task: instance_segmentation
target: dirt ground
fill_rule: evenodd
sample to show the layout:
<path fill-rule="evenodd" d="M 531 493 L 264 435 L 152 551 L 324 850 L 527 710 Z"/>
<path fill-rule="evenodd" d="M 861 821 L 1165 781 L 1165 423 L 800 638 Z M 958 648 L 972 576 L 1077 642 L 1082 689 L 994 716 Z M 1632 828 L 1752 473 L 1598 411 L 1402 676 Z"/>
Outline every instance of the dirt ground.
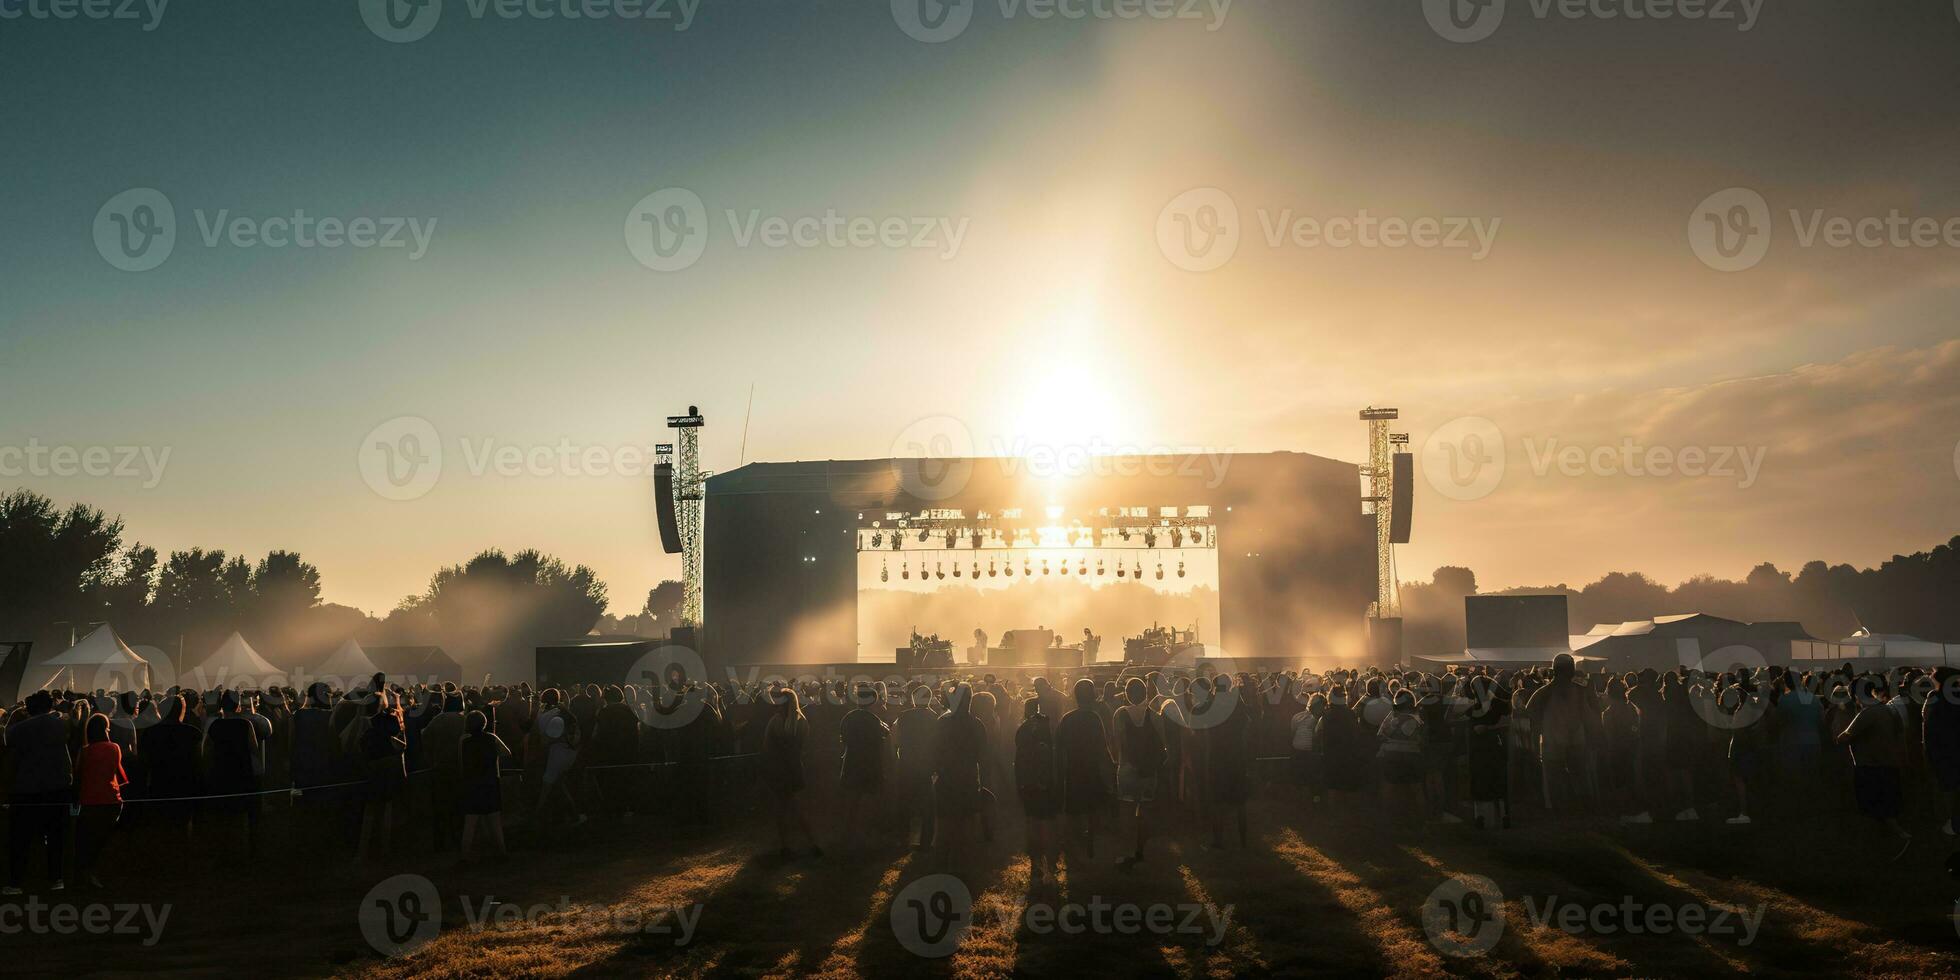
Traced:
<path fill-rule="evenodd" d="M 854 853 L 782 860 L 761 806 L 745 802 L 721 820 L 597 822 L 546 837 L 514 827 L 514 856 L 503 863 L 465 863 L 403 840 L 387 864 L 361 868 L 341 846 L 297 846 L 299 825 L 275 803 L 264 859 L 242 857 L 243 839 L 194 852 L 133 833 L 112 858 L 108 889 L 32 895 L 47 904 L 170 907 L 159 936 L 5 933 L 9 974 L 489 976 L 1149 976 L 1328 975 L 1349 976 L 1918 976 L 1960 973 L 1960 941 L 1952 917 L 1960 886 L 1944 868 L 1953 839 L 1925 832 L 1907 857 L 1894 863 L 1865 825 L 1840 814 L 1743 828 L 1713 822 L 1625 827 L 1598 820 L 1537 819 L 1503 832 L 1460 826 L 1395 827 L 1371 809 L 1337 820 L 1273 787 L 1252 809 L 1253 847 L 1203 850 L 1192 827 L 1152 842 L 1143 866 L 1119 870 L 1114 840 L 1066 861 L 1061 886 L 1029 896 L 1018 821 L 1008 815 L 993 846 L 976 841 L 956 854 L 906 849 L 890 834 Z M 401 873 L 423 876 L 433 899 L 401 957 L 377 952 L 359 917 L 383 881 Z M 927 891 L 958 881 L 959 905 L 913 899 Z M 937 937 L 951 955 L 923 957 L 914 948 Z M 842 831 L 831 818 L 818 831 L 831 843 Z"/>

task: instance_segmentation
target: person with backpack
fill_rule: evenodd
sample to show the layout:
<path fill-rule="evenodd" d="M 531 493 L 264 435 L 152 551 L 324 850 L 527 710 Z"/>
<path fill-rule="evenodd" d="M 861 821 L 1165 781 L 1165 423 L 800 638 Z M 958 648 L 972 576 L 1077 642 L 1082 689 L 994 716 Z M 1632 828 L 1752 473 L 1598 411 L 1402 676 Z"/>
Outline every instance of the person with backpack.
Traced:
<path fill-rule="evenodd" d="M 1026 843 L 1030 869 L 1029 893 L 1055 883 L 1060 854 L 1055 831 L 1055 821 L 1060 809 L 1053 728 L 1038 696 L 1026 698 L 1023 710 L 1024 719 L 1015 734 L 1014 755 L 1014 775 L 1016 790 L 1022 806 L 1026 827 Z"/>

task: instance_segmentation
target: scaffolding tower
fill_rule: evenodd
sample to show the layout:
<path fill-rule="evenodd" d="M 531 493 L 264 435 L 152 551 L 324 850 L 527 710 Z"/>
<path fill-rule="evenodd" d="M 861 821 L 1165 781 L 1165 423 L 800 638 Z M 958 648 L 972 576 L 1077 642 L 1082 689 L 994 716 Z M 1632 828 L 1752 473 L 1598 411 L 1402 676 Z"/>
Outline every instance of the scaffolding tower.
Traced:
<path fill-rule="evenodd" d="M 700 627 L 703 619 L 702 557 L 705 484 L 709 474 L 700 468 L 699 451 L 699 430 L 705 424 L 697 406 L 689 406 L 687 415 L 667 417 L 667 426 L 677 430 L 673 489 L 678 530 L 682 545 L 683 591 L 680 619 L 683 626 Z"/>
<path fill-rule="evenodd" d="M 1368 423 L 1368 461 L 1362 469 L 1362 475 L 1369 483 L 1364 503 L 1371 507 L 1375 518 L 1377 549 L 1377 597 L 1369 612 L 1371 619 L 1392 619 L 1400 616 L 1399 595 L 1393 551 L 1392 534 L 1393 504 L 1393 446 L 1408 444 L 1407 434 L 1389 432 L 1389 423 L 1400 418 L 1398 409 L 1369 407 L 1360 412 L 1359 418 Z"/>

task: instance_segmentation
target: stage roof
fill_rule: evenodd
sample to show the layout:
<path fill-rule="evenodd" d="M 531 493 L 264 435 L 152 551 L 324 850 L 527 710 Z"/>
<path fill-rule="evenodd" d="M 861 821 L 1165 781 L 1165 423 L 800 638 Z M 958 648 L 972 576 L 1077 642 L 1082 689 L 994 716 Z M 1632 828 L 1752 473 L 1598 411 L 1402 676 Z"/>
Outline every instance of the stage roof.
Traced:
<path fill-rule="evenodd" d="M 708 497 L 760 494 L 824 494 L 844 506 L 888 506 L 903 502 L 922 507 L 1017 506 L 1031 495 L 1073 495 L 1078 488 L 1090 494 L 1097 483 L 1121 485 L 1128 499 L 1118 499 L 1113 487 L 1100 506 L 1170 503 L 1167 499 L 1136 500 L 1136 495 L 1179 496 L 1200 502 L 1224 484 L 1228 472 L 1234 484 L 1289 480 L 1313 485 L 1353 482 L 1358 497 L 1358 464 L 1297 452 L 1242 453 L 1221 452 L 1067 457 L 1059 461 L 1045 457 L 990 457 L 900 458 L 752 463 L 708 478 Z"/>

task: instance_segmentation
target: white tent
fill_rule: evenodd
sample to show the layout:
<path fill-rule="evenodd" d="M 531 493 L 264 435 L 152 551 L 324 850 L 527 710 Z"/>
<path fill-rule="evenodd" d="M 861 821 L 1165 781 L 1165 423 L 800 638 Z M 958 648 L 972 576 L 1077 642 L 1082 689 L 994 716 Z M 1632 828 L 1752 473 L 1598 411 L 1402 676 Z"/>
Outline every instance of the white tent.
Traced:
<path fill-rule="evenodd" d="M 244 690 L 285 684 L 286 672 L 274 666 L 258 654 L 235 630 L 220 647 L 191 673 L 191 682 L 202 690 L 223 687 L 234 690 Z"/>
<path fill-rule="evenodd" d="M 151 684 L 150 663 L 126 646 L 110 625 L 104 624 L 67 650 L 27 668 L 21 687 L 22 693 L 51 687 L 72 690 L 140 691 Z"/>
<path fill-rule="evenodd" d="M 380 671 L 357 641 L 350 638 L 320 666 L 317 672 L 322 680 L 347 690 L 366 683 L 376 673 Z"/>

